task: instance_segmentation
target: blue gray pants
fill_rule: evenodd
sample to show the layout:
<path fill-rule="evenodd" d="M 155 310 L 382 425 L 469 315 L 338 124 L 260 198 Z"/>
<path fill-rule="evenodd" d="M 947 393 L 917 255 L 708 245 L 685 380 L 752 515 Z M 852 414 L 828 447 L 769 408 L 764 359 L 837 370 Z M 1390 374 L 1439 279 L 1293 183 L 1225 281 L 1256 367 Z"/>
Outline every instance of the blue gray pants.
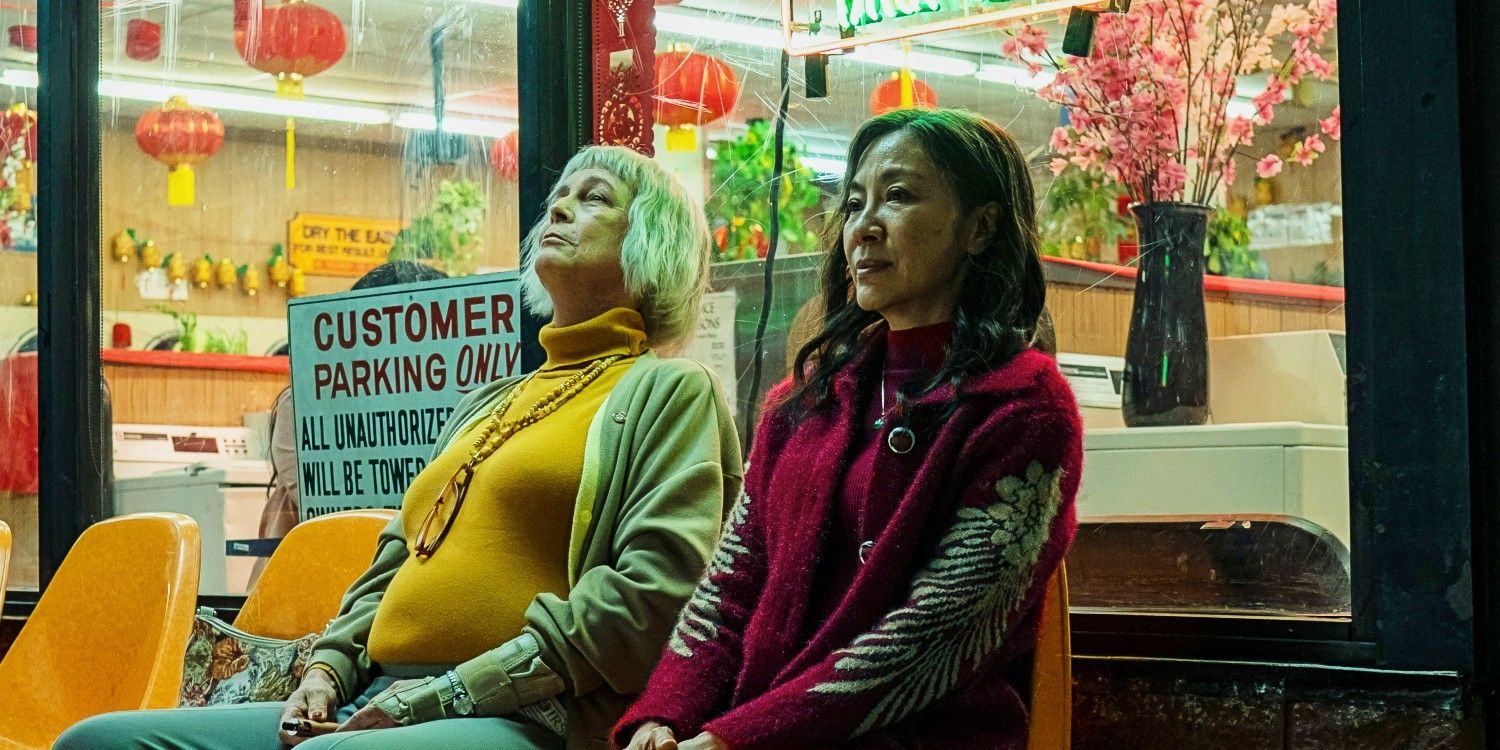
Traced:
<path fill-rule="evenodd" d="M 71 727 L 53 744 L 54 750 L 284 750 L 279 737 L 279 720 L 284 706 L 280 703 L 256 703 L 231 706 L 118 712 L 92 717 Z M 445 750 L 548 750 L 564 748 L 565 740 L 541 725 L 519 718 L 448 719 L 406 727 L 328 734 L 297 744 L 297 750 L 393 750 L 411 748 L 441 748 Z M 390 678 L 380 678 L 353 703 L 340 708 L 337 718 L 342 722 L 391 683 Z"/>

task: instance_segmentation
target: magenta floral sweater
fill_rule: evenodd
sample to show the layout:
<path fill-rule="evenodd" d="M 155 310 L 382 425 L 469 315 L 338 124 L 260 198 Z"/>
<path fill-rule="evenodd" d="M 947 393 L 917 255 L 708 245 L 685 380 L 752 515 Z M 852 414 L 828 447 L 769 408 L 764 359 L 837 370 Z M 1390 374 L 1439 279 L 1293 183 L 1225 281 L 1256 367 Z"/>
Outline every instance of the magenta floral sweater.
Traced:
<path fill-rule="evenodd" d="M 1074 498 L 1081 469 L 1082 430 L 1074 397 L 1050 357 L 1030 349 L 1001 368 L 966 382 L 957 410 L 927 427 L 909 454 L 881 451 L 875 465 L 871 493 L 885 493 L 893 513 L 839 604 L 822 622 L 805 628 L 814 577 L 852 448 L 862 440 L 864 402 L 857 376 L 868 360 L 857 359 L 834 382 L 834 407 L 798 419 L 770 405 L 756 436 L 743 494 L 726 524 L 720 543 L 643 694 L 624 716 L 614 738 L 624 746 L 634 729 L 647 720 L 671 726 L 679 740 L 707 730 L 734 748 L 797 747 L 844 744 L 858 747 L 1024 748 L 1027 714 L 1020 694 L 1004 676 L 1025 668 L 1047 579 L 1065 555 L 1076 528 Z M 933 416 L 954 396 L 950 385 L 912 403 L 913 424 Z M 782 382 L 767 399 L 778 405 L 791 385 Z M 863 357 L 883 357 L 883 347 L 871 347 Z"/>

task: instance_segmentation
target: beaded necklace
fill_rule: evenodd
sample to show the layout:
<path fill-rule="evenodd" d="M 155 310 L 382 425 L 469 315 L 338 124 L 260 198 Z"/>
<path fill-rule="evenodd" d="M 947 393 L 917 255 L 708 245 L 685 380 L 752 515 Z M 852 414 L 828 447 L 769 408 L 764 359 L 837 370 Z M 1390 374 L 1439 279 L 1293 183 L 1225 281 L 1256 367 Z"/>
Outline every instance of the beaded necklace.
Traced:
<path fill-rule="evenodd" d="M 461 509 L 478 465 L 488 458 L 520 430 L 555 412 L 603 374 L 612 365 L 625 357 L 617 354 L 596 360 L 549 392 L 513 421 L 504 423 L 504 418 L 517 396 L 534 377 L 535 373 L 509 391 L 491 412 L 484 429 L 474 442 L 467 460 L 457 469 L 444 486 L 419 528 L 414 545 L 415 555 L 421 559 L 429 558 L 445 539 Z M 451 497 L 453 510 L 444 518 L 435 538 L 429 539 L 440 512 Z"/>

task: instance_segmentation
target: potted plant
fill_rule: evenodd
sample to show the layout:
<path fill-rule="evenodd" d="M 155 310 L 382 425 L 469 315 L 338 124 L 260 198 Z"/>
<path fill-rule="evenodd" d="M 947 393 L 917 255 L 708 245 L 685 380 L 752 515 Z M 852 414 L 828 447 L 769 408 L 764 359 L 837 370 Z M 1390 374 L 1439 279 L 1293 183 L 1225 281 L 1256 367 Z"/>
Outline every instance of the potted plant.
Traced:
<path fill-rule="evenodd" d="M 1036 73 L 1049 66 L 1057 73 L 1038 95 L 1065 108 L 1068 122 L 1052 135 L 1054 174 L 1074 166 L 1099 169 L 1126 187 L 1133 200 L 1141 250 L 1127 346 L 1123 393 L 1124 419 L 1129 426 L 1200 424 L 1208 420 L 1207 328 L 1201 287 L 1211 200 L 1233 177 L 1256 128 L 1268 124 L 1293 87 L 1307 78 L 1330 79 L 1335 66 L 1318 52 L 1335 23 L 1335 0 L 1304 0 L 1267 8 L 1258 0 L 1137 0 L 1128 12 L 1098 17 L 1091 55 L 1084 57 L 1054 55 L 1045 30 L 1028 24 L 1012 30 L 1001 52 Z M 1310 164 L 1326 146 L 1321 137 L 1339 138 L 1339 110 L 1335 110 L 1292 151 L 1294 161 Z M 1249 102 L 1248 111 L 1230 114 L 1241 76 L 1266 75 L 1266 87 Z M 1255 163 L 1258 175 L 1269 176 L 1282 169 L 1281 157 L 1269 154 Z"/>
<path fill-rule="evenodd" d="M 773 138 L 766 120 L 756 119 L 749 122 L 746 132 L 737 139 L 717 143 L 712 172 L 713 193 L 706 206 L 715 233 L 714 261 L 747 260 L 765 256 L 769 247 L 770 215 L 767 187 L 771 181 L 774 165 Z M 821 193 L 813 179 L 813 173 L 799 159 L 797 146 L 787 144 L 783 150 L 783 185 L 778 203 L 779 225 L 783 253 L 811 252 L 817 248 L 818 236 L 806 226 L 806 215 L 821 201 Z"/>
<path fill-rule="evenodd" d="M 431 206 L 397 234 L 388 256 L 390 260 L 438 261 L 450 276 L 470 275 L 475 272 L 482 243 L 481 236 L 485 204 L 484 191 L 477 182 L 466 179 L 444 180 L 439 183 L 437 195 Z"/>
<path fill-rule="evenodd" d="M 1126 219 L 1117 211 L 1117 200 L 1126 192 L 1122 186 L 1097 169 L 1085 169 L 1071 165 L 1057 176 L 1043 198 L 1039 229 L 1042 236 L 1044 255 L 1080 260 L 1099 261 L 1101 247 L 1114 242 L 1127 233 Z"/>
<path fill-rule="evenodd" d="M 1266 279 L 1269 275 L 1268 268 L 1259 251 L 1251 247 L 1251 234 L 1245 219 L 1222 208 L 1216 208 L 1209 220 L 1205 250 L 1206 270 L 1208 274 L 1241 278 Z"/>

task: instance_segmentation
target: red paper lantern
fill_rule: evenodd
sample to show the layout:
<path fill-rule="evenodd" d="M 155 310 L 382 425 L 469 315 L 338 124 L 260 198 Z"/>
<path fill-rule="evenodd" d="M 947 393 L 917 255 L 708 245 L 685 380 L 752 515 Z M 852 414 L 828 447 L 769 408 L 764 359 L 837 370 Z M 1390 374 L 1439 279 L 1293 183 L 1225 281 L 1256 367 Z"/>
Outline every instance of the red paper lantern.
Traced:
<path fill-rule="evenodd" d="M 910 80 L 911 84 L 911 102 L 903 104 L 901 73 L 897 72 L 876 87 L 872 93 L 870 100 L 870 111 L 875 117 L 900 108 L 937 109 L 937 96 L 932 87 L 925 82 L 912 76 Z"/>
<path fill-rule="evenodd" d="M 247 15 L 242 25 L 237 24 L 234 35 L 235 47 L 243 59 L 252 67 L 276 76 L 280 95 L 296 97 L 301 96 L 303 79 L 325 71 L 341 59 L 346 49 L 345 33 L 341 21 L 329 10 L 305 0 L 288 0 L 281 4 L 262 8 L 258 19 Z"/>
<path fill-rule="evenodd" d="M 519 134 L 518 129 L 512 131 L 494 141 L 491 150 L 491 165 L 497 175 L 509 182 L 514 182 L 518 179 L 519 171 L 518 140 Z"/>
<path fill-rule="evenodd" d="M 237 51 L 250 66 L 276 76 L 278 96 L 301 99 L 304 79 L 324 71 L 340 60 L 346 49 L 345 33 L 341 21 L 330 11 L 305 0 L 287 0 L 279 5 L 262 7 L 261 1 L 236 0 L 234 40 Z M 295 188 L 295 131 L 293 119 L 288 118 L 286 134 L 285 183 L 287 191 Z M 260 8 L 259 13 L 251 13 L 252 5 Z"/>
<path fill-rule="evenodd" d="M 38 30 L 36 26 L 27 24 L 13 25 L 8 28 L 9 43 L 13 47 L 19 48 L 26 52 L 33 53 L 38 50 Z"/>
<path fill-rule="evenodd" d="M 152 21 L 141 19 L 133 19 L 127 22 L 126 39 L 126 55 L 131 59 L 144 62 L 155 60 L 160 55 L 162 29 L 160 25 Z"/>
<path fill-rule="evenodd" d="M 224 125 L 213 111 L 192 106 L 181 96 L 173 96 L 162 105 L 148 110 L 137 122 L 135 132 L 137 143 L 144 152 L 170 168 L 168 179 L 168 203 L 175 206 L 190 205 L 194 202 L 194 178 L 192 166 L 212 156 L 222 145 L 225 134 Z"/>
<path fill-rule="evenodd" d="M 740 84 L 736 75 L 729 65 L 716 58 L 685 47 L 677 47 L 657 55 L 655 59 L 655 120 L 669 128 L 666 139 L 667 149 L 675 151 L 695 150 L 697 144 L 694 129 L 722 118 L 734 109 L 740 90 Z"/>

